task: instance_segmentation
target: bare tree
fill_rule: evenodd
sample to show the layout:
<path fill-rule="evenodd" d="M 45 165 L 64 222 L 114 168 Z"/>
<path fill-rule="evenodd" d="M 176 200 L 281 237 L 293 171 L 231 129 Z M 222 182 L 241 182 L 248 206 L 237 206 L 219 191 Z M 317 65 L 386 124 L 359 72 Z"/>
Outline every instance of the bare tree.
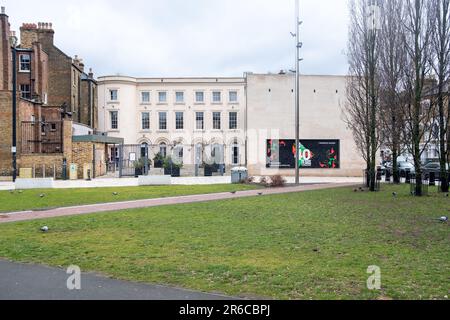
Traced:
<path fill-rule="evenodd" d="M 446 95 L 448 97 L 448 87 L 450 67 L 450 0 L 431 0 L 432 16 L 432 22 L 436 25 L 436 29 L 432 37 L 432 44 L 433 56 L 431 62 L 435 74 L 437 79 L 437 87 L 435 92 L 432 92 L 436 101 L 438 117 L 439 129 L 437 134 L 439 143 L 439 154 L 441 169 L 440 175 L 441 181 L 441 192 L 449 192 L 449 185 L 447 168 L 449 153 L 449 149 L 450 143 L 447 138 L 449 130 L 450 109 L 445 105 Z"/>
<path fill-rule="evenodd" d="M 408 148 L 413 157 L 416 173 L 416 186 L 415 195 L 419 196 L 423 196 L 423 188 L 421 162 L 421 157 L 424 151 L 427 147 L 431 138 L 433 129 L 433 119 L 434 113 L 432 104 L 424 102 L 424 90 L 430 75 L 431 65 L 430 67 L 432 37 L 434 30 L 432 19 L 430 18 L 431 8 L 430 2 L 426 0 L 404 0 L 405 18 L 403 22 L 404 31 L 403 44 L 406 54 L 406 60 L 404 76 L 404 85 L 408 100 L 403 109 L 405 136 Z"/>
<path fill-rule="evenodd" d="M 376 185 L 376 157 L 380 144 L 378 125 L 379 103 L 379 78 L 378 74 L 379 60 L 379 50 L 378 13 L 377 8 L 379 8 L 377 1 L 371 0 L 351 0 L 349 6 L 351 19 L 349 31 L 348 57 L 349 63 L 348 102 L 345 108 L 345 120 L 348 126 L 353 132 L 358 147 L 367 164 L 368 178 L 368 186 L 371 191 L 375 191 Z"/>
<path fill-rule="evenodd" d="M 381 4 L 381 27 L 380 36 L 382 44 L 380 47 L 380 79 L 383 93 L 381 96 L 381 113 L 380 117 L 382 129 L 382 140 L 391 151 L 392 155 L 393 173 L 394 183 L 400 183 L 400 178 L 397 163 L 397 159 L 402 151 L 401 135 L 402 135 L 403 118 L 401 110 L 405 102 L 403 90 L 403 75 L 405 60 L 405 52 L 403 44 L 403 18 L 404 20 L 403 0 L 383 0 Z"/>

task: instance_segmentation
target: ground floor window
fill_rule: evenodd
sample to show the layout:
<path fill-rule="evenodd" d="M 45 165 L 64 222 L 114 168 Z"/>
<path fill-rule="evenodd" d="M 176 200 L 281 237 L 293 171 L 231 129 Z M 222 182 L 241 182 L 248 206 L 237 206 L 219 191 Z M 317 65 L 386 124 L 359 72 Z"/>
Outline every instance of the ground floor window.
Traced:
<path fill-rule="evenodd" d="M 141 158 L 149 157 L 148 156 L 148 143 L 145 143 L 141 144 Z"/>
<path fill-rule="evenodd" d="M 234 165 L 238 165 L 240 163 L 239 158 L 240 158 L 239 147 L 237 144 L 233 144 L 235 145 L 232 145 L 232 164 Z"/>
<path fill-rule="evenodd" d="M 165 143 L 161 143 L 159 147 L 161 156 L 164 158 L 167 156 L 167 145 Z"/>

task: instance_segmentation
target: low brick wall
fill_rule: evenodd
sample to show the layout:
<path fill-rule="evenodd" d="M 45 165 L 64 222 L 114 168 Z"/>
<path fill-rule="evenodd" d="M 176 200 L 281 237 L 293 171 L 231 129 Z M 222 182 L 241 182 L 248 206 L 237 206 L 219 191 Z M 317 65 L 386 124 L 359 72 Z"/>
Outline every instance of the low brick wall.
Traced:
<path fill-rule="evenodd" d="M 62 179 L 63 163 L 63 154 L 52 154 L 46 155 L 40 154 L 38 155 L 21 155 L 18 159 L 18 169 L 23 168 L 34 168 L 35 178 L 50 177 L 54 177 L 57 179 Z"/>
<path fill-rule="evenodd" d="M 95 159 L 95 176 L 97 177 L 102 176 L 106 174 L 105 149 L 105 145 L 100 143 L 84 142 L 72 142 L 72 163 L 77 164 L 78 168 L 78 178 L 81 179 L 83 178 L 83 169 L 85 164 L 93 164 Z"/>

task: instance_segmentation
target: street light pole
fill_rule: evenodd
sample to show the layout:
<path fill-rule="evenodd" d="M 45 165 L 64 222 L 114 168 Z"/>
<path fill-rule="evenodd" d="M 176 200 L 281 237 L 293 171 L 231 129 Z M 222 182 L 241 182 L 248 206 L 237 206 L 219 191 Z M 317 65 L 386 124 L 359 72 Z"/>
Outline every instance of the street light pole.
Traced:
<path fill-rule="evenodd" d="M 15 43 L 12 48 L 12 106 L 12 146 L 11 150 L 12 154 L 13 178 L 13 182 L 15 182 L 17 177 L 17 118 L 16 120 L 17 115 L 16 113 L 17 107 L 17 79 L 16 52 Z"/>
<path fill-rule="evenodd" d="M 302 23 L 299 16 L 299 0 L 295 0 L 296 20 L 296 35 L 295 33 L 296 41 L 296 57 L 295 88 L 295 129 L 296 135 L 295 144 L 296 148 L 295 169 L 295 184 L 298 185 L 300 184 L 300 166 L 299 162 L 300 156 L 300 121 L 299 117 L 300 101 L 299 82 L 300 74 L 299 66 L 300 60 L 300 48 L 302 47 L 302 43 L 300 41 L 300 26 Z"/>

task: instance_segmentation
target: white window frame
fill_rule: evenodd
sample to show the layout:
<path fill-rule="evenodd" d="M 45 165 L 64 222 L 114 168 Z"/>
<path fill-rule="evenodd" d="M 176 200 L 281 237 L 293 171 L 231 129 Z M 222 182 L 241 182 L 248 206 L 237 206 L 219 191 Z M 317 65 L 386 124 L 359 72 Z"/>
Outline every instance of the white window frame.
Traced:
<path fill-rule="evenodd" d="M 212 120 L 213 124 L 212 128 L 217 131 L 222 130 L 222 113 L 217 111 L 214 111 L 212 114 Z M 219 128 L 217 128 L 215 124 L 216 124 L 216 121 L 214 117 L 215 115 L 219 114 Z"/>
<path fill-rule="evenodd" d="M 205 92 L 203 91 L 198 90 L 200 91 L 195 91 L 195 103 L 200 104 L 206 103 L 205 102 Z M 198 100 L 197 94 L 201 94 L 202 96 L 202 100 Z"/>
<path fill-rule="evenodd" d="M 175 114 L 175 129 L 178 130 L 184 130 L 185 128 L 184 116 L 184 112 L 180 111 L 176 111 Z M 178 115 L 180 115 L 181 113 L 181 128 L 178 127 L 179 123 Z"/>
<path fill-rule="evenodd" d="M 213 90 L 215 91 L 212 91 L 212 103 L 215 104 L 221 104 L 222 102 L 222 92 L 217 90 Z M 215 101 L 215 94 L 219 94 L 219 99 L 220 97 L 219 101 Z"/>
<path fill-rule="evenodd" d="M 150 112 L 146 111 L 145 112 L 141 112 L 141 130 L 146 131 L 152 130 L 151 129 L 151 117 Z M 147 114 L 148 116 L 148 128 L 144 128 L 144 114 Z"/>
<path fill-rule="evenodd" d="M 150 91 L 141 91 L 141 95 L 140 100 L 141 100 L 141 104 L 150 104 L 151 102 L 151 95 Z M 148 101 L 145 101 L 144 98 L 144 94 L 147 94 L 148 96 Z"/>
<path fill-rule="evenodd" d="M 234 111 L 230 111 L 229 114 L 229 130 L 238 130 L 239 122 L 239 117 L 238 112 Z M 232 124 L 232 119 L 231 115 L 234 114 L 236 115 L 235 122 L 234 120 L 235 127 L 233 128 L 231 124 Z"/>
<path fill-rule="evenodd" d="M 31 54 L 19 54 L 19 72 L 23 72 L 30 73 L 31 71 Z M 28 56 L 28 62 L 23 62 L 22 60 L 24 56 Z M 22 64 L 28 65 L 28 69 L 24 69 L 22 68 Z"/>
<path fill-rule="evenodd" d="M 168 98 L 167 100 L 168 94 L 167 96 L 167 91 L 159 91 L 158 94 L 158 103 L 161 104 L 167 104 L 168 102 Z M 161 95 L 164 95 L 165 99 L 163 100 L 161 100 Z"/>
<path fill-rule="evenodd" d="M 199 112 L 195 112 L 195 127 L 197 131 L 204 131 L 205 129 L 205 112 L 201 111 L 197 111 Z M 197 115 L 200 115 L 198 114 L 202 114 L 202 120 L 198 120 Z M 199 125 L 199 121 L 201 121 L 202 127 L 203 128 L 199 128 L 198 123 Z"/>
<path fill-rule="evenodd" d="M 158 111 L 158 130 L 161 131 L 168 131 L 168 112 L 164 111 L 160 111 L 159 113 Z M 165 114 L 165 128 L 162 128 L 161 123 L 162 125 L 161 119 L 162 121 L 161 116 L 163 114 Z"/>
<path fill-rule="evenodd" d="M 119 111 L 117 110 L 109 110 L 109 127 L 111 131 L 118 131 L 119 129 Z M 116 120 L 117 128 L 114 128 L 113 125 L 113 118 L 112 116 L 114 112 L 117 116 Z"/>
<path fill-rule="evenodd" d="M 31 99 L 31 85 L 29 84 L 20 84 L 19 87 L 21 93 L 21 97 L 24 99 Z M 25 85 L 26 86 L 28 87 L 28 91 L 26 91 L 22 89 Z M 23 95 L 26 94 L 27 92 L 28 96 Z"/>
<path fill-rule="evenodd" d="M 108 97 L 109 101 L 112 102 L 118 102 L 119 100 L 119 90 L 117 89 L 108 89 L 109 94 Z M 113 92 L 117 92 L 116 93 L 115 99 L 113 99 Z"/>
<path fill-rule="evenodd" d="M 239 100 L 239 94 L 237 90 L 230 90 L 228 94 L 228 100 L 230 104 L 237 104 Z M 236 94 L 236 100 L 232 100 L 231 98 L 232 94 Z"/>
<path fill-rule="evenodd" d="M 175 94 L 175 103 L 178 104 L 185 104 L 185 92 L 183 91 L 176 91 Z M 182 98 L 182 99 L 180 102 L 178 99 L 178 95 L 181 94 Z"/>

